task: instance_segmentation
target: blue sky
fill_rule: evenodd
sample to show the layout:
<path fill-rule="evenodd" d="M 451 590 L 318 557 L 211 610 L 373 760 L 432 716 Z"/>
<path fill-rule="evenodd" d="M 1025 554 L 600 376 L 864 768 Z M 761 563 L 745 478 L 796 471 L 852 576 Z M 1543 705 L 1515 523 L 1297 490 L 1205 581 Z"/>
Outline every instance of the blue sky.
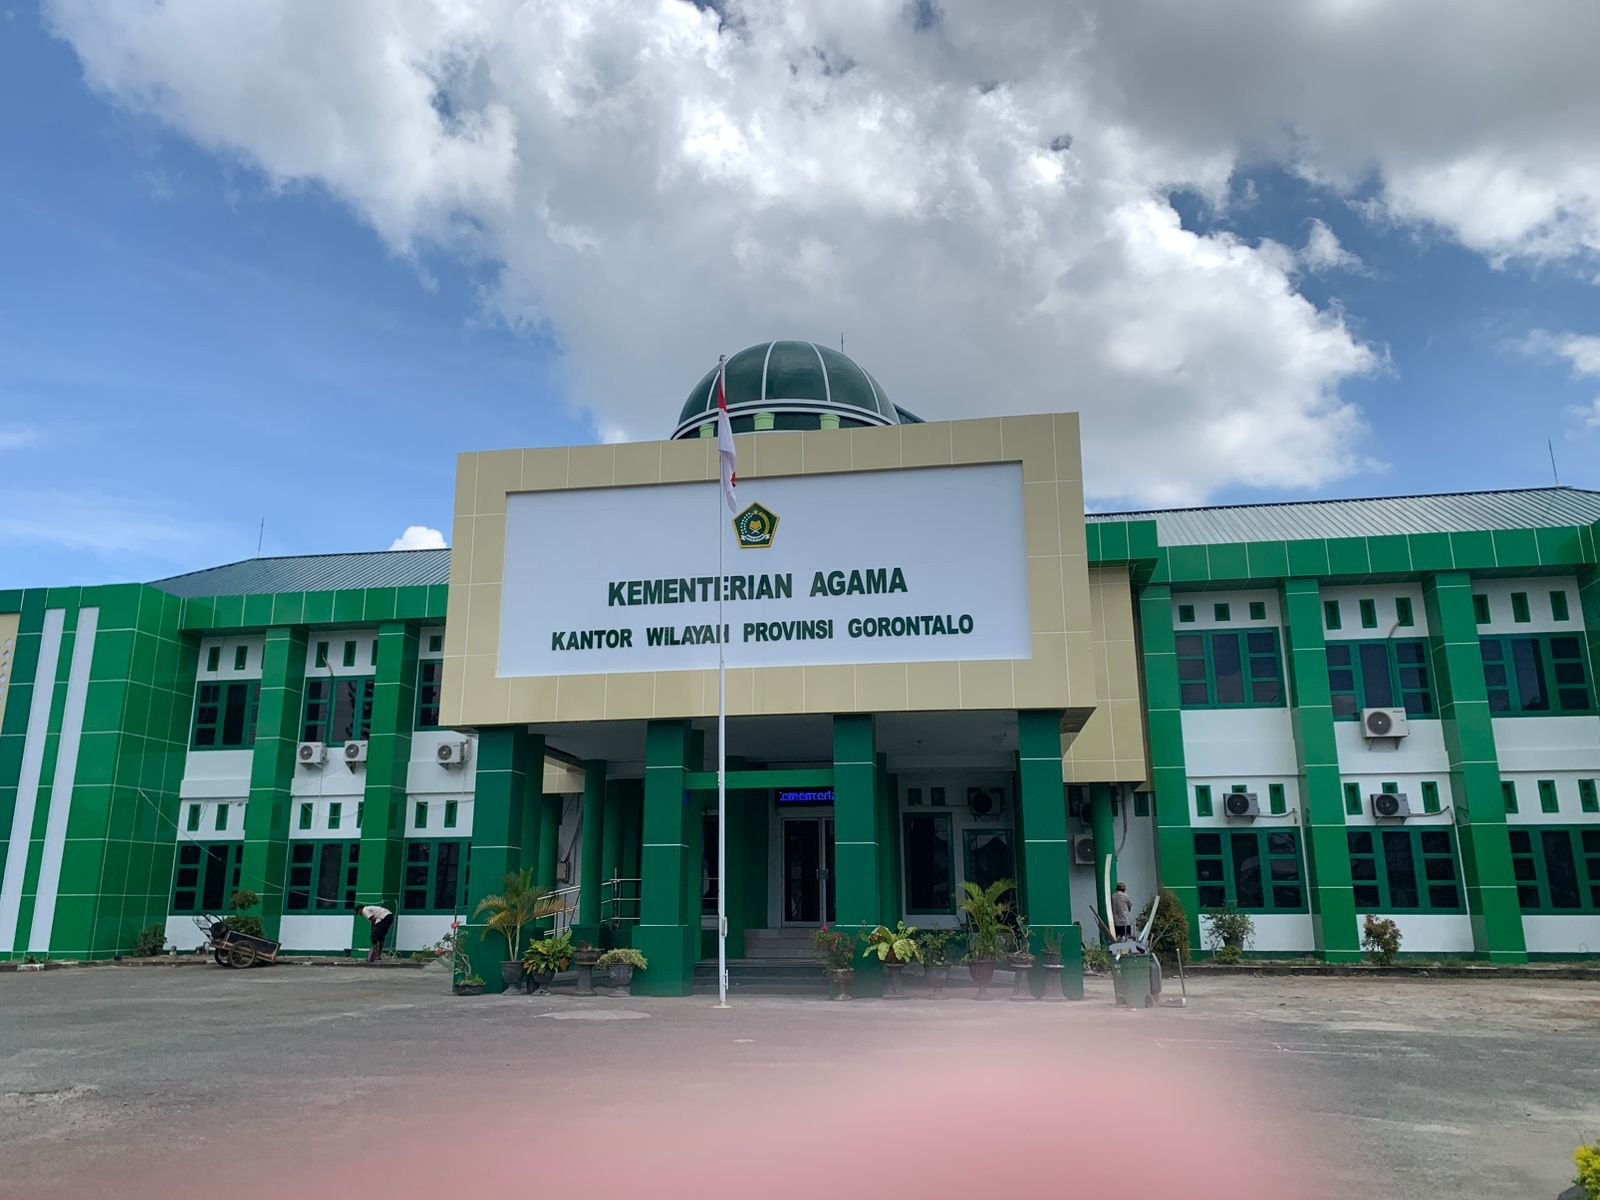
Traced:
<path fill-rule="evenodd" d="M 448 530 L 457 450 L 590 442 L 603 435 L 662 436 L 704 357 L 763 336 L 816 335 L 831 311 L 784 304 L 753 311 L 730 284 L 731 318 L 707 314 L 694 346 L 627 365 L 644 382 L 608 387 L 603 301 L 563 293 L 550 257 L 520 267 L 520 287 L 548 294 L 547 321 L 508 317 L 501 264 L 525 249 L 515 237 L 484 238 L 469 255 L 421 232 L 404 252 L 375 232 L 370 198 L 335 173 L 266 171 L 247 131 L 195 134 L 201 123 L 87 86 L 75 46 L 49 34 L 36 10 L 13 1 L 0 25 L 0 505 L 0 586 L 85 583 L 159 576 L 252 555 L 263 518 L 265 554 L 386 548 L 409 525 Z M 1293 288 L 1322 313 L 1337 316 L 1378 365 L 1334 379 L 1334 393 L 1359 407 L 1368 432 L 1347 439 L 1345 466 L 1303 490 L 1239 461 L 1206 489 L 1217 502 L 1535 486 L 1550 483 L 1549 437 L 1565 484 L 1600 487 L 1595 437 L 1573 410 L 1594 401 L 1600 379 L 1575 377 L 1569 361 L 1520 349 L 1532 330 L 1600 334 L 1592 255 L 1540 261 L 1513 254 L 1500 266 L 1438 224 L 1372 217 L 1379 184 L 1311 185 L 1280 162 L 1239 160 L 1223 207 L 1182 186 L 1166 193 L 1190 232 L 1301 248 L 1318 220 L 1358 262 L 1331 270 L 1285 270 Z M 851 344 L 900 404 L 934 415 L 973 415 L 991 408 L 924 393 L 925 380 L 896 367 L 895 331 L 883 328 Z M 573 401 L 622 390 L 642 392 L 627 414 Z M 682 275 L 686 308 L 705 280 Z M 939 349 L 919 347 L 937 377 Z M 201 148 L 219 138 L 241 149 Z"/>

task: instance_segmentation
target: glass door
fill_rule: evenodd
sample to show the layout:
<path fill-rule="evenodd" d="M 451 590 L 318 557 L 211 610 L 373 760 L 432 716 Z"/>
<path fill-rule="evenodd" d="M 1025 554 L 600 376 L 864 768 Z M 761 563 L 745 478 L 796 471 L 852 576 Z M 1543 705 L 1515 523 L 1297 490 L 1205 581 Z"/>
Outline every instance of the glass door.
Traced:
<path fill-rule="evenodd" d="M 833 818 L 820 817 L 787 817 L 782 820 L 782 920 L 785 925 L 818 925 L 834 919 L 835 903 Z"/>

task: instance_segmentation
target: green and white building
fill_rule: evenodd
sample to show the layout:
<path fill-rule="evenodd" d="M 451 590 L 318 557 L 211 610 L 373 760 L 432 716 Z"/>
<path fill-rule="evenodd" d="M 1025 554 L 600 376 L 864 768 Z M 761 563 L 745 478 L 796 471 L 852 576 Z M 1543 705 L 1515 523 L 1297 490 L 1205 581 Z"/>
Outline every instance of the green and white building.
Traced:
<path fill-rule="evenodd" d="M 817 923 L 955 925 L 959 883 L 1013 877 L 1033 929 L 1093 938 L 1106 862 L 1141 900 L 1160 883 L 1184 900 L 1198 947 L 1201 912 L 1232 903 L 1254 914 L 1256 952 L 1356 959 L 1365 914 L 1394 917 L 1409 953 L 1514 962 L 1600 951 L 1600 713 L 1593 665 L 1600 646 L 1600 495 L 1571 487 L 1085 516 L 1077 416 L 1069 413 L 923 423 L 842 353 L 780 341 L 732 357 L 727 386 L 739 442 L 739 515 L 718 507 L 711 374 L 699 381 L 664 442 L 487 451 L 459 457 L 452 549 L 254 559 L 154 582 L 0 592 L 0 957 L 110 958 L 157 922 L 180 949 L 199 944 L 195 916 L 223 911 L 235 888 L 257 891 L 266 930 L 290 951 L 342 953 L 366 948 L 356 901 L 394 908 L 401 950 L 432 944 L 508 871 L 525 865 L 563 896 L 580 937 L 639 946 L 652 961 L 639 986 L 664 995 L 686 993 L 713 946 L 716 645 L 728 654 L 730 953 L 736 960 L 786 953 Z M 481 974 L 494 982 L 499 949 L 485 941 Z"/>

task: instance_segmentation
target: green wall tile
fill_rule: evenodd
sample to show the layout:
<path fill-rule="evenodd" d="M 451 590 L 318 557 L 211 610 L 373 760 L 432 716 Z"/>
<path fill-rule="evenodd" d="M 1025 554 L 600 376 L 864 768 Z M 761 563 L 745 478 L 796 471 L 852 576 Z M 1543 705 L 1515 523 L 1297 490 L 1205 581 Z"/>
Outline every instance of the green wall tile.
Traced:
<path fill-rule="evenodd" d="M 1455 570 L 1478 570 L 1492 568 L 1497 565 L 1492 534 L 1488 531 L 1472 531 L 1468 532 L 1454 532 L 1449 534 Z"/>
<path fill-rule="evenodd" d="M 1287 543 L 1281 541 L 1254 542 L 1246 545 L 1249 574 L 1252 579 L 1265 580 L 1280 578 L 1288 574 L 1288 554 Z"/>
<path fill-rule="evenodd" d="M 1537 536 L 1532 529 L 1507 529 L 1491 531 L 1490 537 L 1494 550 L 1497 567 L 1536 567 L 1541 563 Z"/>
<path fill-rule="evenodd" d="M 448 585 L 444 584 L 428 586 L 428 608 L 427 617 L 432 618 L 443 618 L 446 612 L 448 601 Z"/>
<path fill-rule="evenodd" d="M 1166 557 L 1171 579 L 1175 582 L 1205 582 L 1209 580 L 1209 560 L 1206 546 L 1177 546 L 1167 548 Z"/>
<path fill-rule="evenodd" d="M 1248 580 L 1251 576 L 1248 560 L 1248 545 L 1242 544 L 1219 544 L 1210 546 L 1208 550 L 1209 562 L 1209 577 L 1213 580 L 1233 581 L 1238 580 Z"/>
<path fill-rule="evenodd" d="M 304 599 L 304 622 L 309 625 L 333 623 L 334 618 L 334 592 L 307 592 Z"/>
<path fill-rule="evenodd" d="M 1366 538 L 1362 537 L 1328 539 L 1326 544 L 1329 563 L 1328 574 L 1340 576 L 1364 576 L 1372 571 Z"/>
<path fill-rule="evenodd" d="M 270 594 L 258 594 L 244 596 L 242 624 L 250 628 L 266 628 L 273 624 L 274 597 Z"/>
<path fill-rule="evenodd" d="M 1407 535 L 1414 570 L 1421 571 L 1452 570 L 1454 566 L 1454 557 L 1449 533 L 1435 532 Z"/>
<path fill-rule="evenodd" d="M 301 624 L 304 619 L 304 593 L 299 592 L 278 593 L 273 596 L 272 611 L 269 624 L 277 626 Z"/>
<path fill-rule="evenodd" d="M 1125 522 L 1111 522 L 1109 523 L 1097 523 L 1096 527 L 1099 531 L 1101 556 L 1104 561 L 1125 561 L 1129 556 L 1129 540 L 1128 527 Z"/>
<path fill-rule="evenodd" d="M 363 591 L 341 591 L 333 594 L 333 621 L 337 623 L 358 623 L 364 619 L 365 609 L 365 597 Z"/>
<path fill-rule="evenodd" d="M 1128 553 L 1130 558 L 1142 560 L 1156 557 L 1159 552 L 1159 539 L 1157 522 L 1151 520 L 1136 520 L 1125 523 L 1128 540 Z"/>
<path fill-rule="evenodd" d="M 396 589 L 396 601 L 395 618 L 411 620 L 420 620 L 427 616 L 428 590 L 425 586 L 409 586 Z"/>
<path fill-rule="evenodd" d="M 1403 535 L 1371 537 L 1366 539 L 1372 574 L 1403 574 L 1411 572 L 1411 549 L 1408 539 Z"/>
<path fill-rule="evenodd" d="M 1543 565 L 1575 566 L 1589 560 L 1585 553 L 1581 535 L 1583 531 L 1575 527 L 1552 527 L 1534 530 L 1539 562 Z"/>
<path fill-rule="evenodd" d="M 1289 574 L 1301 576 L 1323 576 L 1329 574 L 1327 543 L 1320 538 L 1287 542 L 1288 562 Z"/>
<path fill-rule="evenodd" d="M 384 621 L 393 620 L 396 615 L 396 599 L 395 588 L 364 588 L 364 610 L 363 619 L 369 621 Z"/>

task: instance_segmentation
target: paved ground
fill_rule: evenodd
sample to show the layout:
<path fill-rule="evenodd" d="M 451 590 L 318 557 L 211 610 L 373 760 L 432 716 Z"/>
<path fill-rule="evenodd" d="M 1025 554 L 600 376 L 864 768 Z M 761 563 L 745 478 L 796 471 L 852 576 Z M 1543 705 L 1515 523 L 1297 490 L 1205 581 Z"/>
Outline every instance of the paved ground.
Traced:
<path fill-rule="evenodd" d="M 983 1196 L 1022 1188 L 1057 1195 L 1143 1197 L 1551 1198 L 1564 1185 L 1573 1144 L 1600 1134 L 1600 986 L 1576 983 L 1210 978 L 1192 984 L 1190 1009 L 1118 1013 L 1098 980 L 1086 1004 L 745 1000 L 723 1013 L 703 1001 L 448 996 L 444 979 L 429 972 L 279 967 L 249 972 L 191 968 L 112 968 L 0 975 L 0 1196 L 432 1197 L 498 1184 L 532 1196 L 584 1182 L 689 1196 Z"/>

